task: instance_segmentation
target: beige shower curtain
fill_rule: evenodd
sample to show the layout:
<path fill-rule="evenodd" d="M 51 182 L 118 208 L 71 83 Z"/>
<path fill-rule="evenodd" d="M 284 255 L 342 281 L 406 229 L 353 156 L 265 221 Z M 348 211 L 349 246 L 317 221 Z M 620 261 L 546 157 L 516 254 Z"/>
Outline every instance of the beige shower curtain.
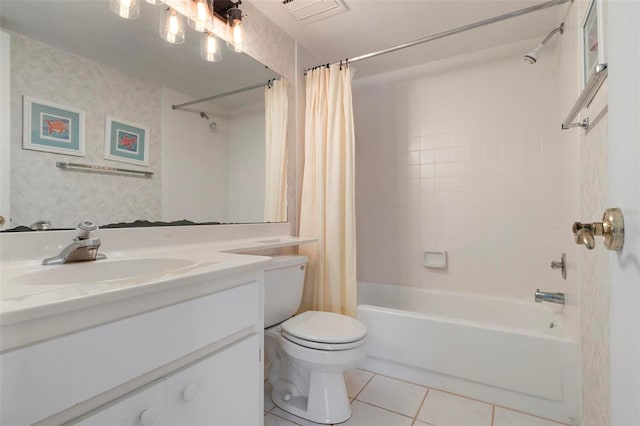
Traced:
<path fill-rule="evenodd" d="M 266 149 L 264 222 L 287 222 L 287 119 L 288 105 L 286 79 L 275 80 L 265 88 L 265 105 Z"/>
<path fill-rule="evenodd" d="M 324 66 L 307 72 L 306 79 L 305 142 L 305 158 L 300 217 L 300 236 L 317 237 L 319 242 L 300 246 L 300 253 L 309 257 L 303 300 L 301 310 L 322 310 L 356 316 L 356 254 L 354 181 L 355 177 L 354 152 L 354 132 L 351 84 L 351 73 L 348 66 L 333 65 L 328 68 Z"/>

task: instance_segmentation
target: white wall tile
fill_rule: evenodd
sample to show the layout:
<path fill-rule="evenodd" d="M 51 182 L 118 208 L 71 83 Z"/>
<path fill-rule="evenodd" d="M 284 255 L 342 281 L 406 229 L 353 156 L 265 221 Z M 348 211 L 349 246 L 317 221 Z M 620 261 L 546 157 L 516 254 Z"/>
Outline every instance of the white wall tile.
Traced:
<path fill-rule="evenodd" d="M 493 62 L 487 62 L 482 52 L 472 54 L 465 69 L 447 68 L 446 72 L 430 72 L 426 65 L 424 75 L 413 75 L 374 89 L 383 99 L 391 98 L 409 108 L 407 126 L 420 133 L 420 156 L 403 151 L 401 161 L 394 164 L 388 153 L 387 141 L 380 136 L 388 121 L 377 119 L 375 112 L 354 110 L 355 115 L 358 175 L 365 169 L 366 179 L 358 179 L 356 194 L 364 194 L 363 200 L 375 198 L 395 207 L 393 221 L 403 224 L 393 229 L 400 235 L 392 235 L 380 226 L 358 228 L 358 280 L 501 296 L 506 295 L 530 302 L 532 291 L 541 286 L 550 275 L 548 263 L 564 251 L 570 255 L 572 236 L 568 230 L 577 212 L 578 167 L 576 160 L 577 141 L 562 139 L 568 137 L 559 130 L 558 118 L 566 112 L 558 108 L 559 93 L 558 64 L 548 60 L 527 68 L 519 58 L 523 49 L 529 49 L 530 40 L 496 48 Z M 449 267 L 445 274 L 428 270 L 422 266 L 422 250 L 445 243 L 449 249 Z M 399 204 L 391 186 L 382 191 L 376 176 L 384 175 L 385 179 L 399 179 L 403 172 L 386 172 L 398 166 L 410 179 L 402 183 L 408 194 L 407 204 Z M 384 105 L 372 98 L 372 89 L 354 83 L 354 99 L 366 97 L 368 105 Z M 384 242 L 383 235 L 395 243 L 377 249 L 375 257 L 367 260 L 369 248 L 363 253 L 359 248 Z M 391 268 L 400 267 L 392 274 L 384 273 L 385 253 L 396 262 Z M 563 285 L 566 292 L 577 293 L 577 277 L 572 277 Z M 368 214 L 368 204 L 357 202 L 357 210 L 365 209 L 359 217 Z M 522 268 L 502 268 L 502 263 L 507 260 Z M 383 281 L 381 275 L 394 277 L 394 281 Z M 382 262 L 369 270 L 365 266 L 376 262 Z M 414 166 L 421 164 L 418 178 Z M 560 286 L 549 283 L 550 291 Z M 433 66 L 447 65 L 446 60 Z M 366 126 L 365 135 L 358 132 Z"/>

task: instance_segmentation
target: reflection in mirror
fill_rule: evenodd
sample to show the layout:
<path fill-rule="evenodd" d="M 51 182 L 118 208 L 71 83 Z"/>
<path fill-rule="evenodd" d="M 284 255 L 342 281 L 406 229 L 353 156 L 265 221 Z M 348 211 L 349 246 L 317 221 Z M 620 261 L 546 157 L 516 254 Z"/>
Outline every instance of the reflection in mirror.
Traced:
<path fill-rule="evenodd" d="M 11 227 L 28 226 L 38 221 L 50 221 L 52 228 L 70 228 L 85 217 L 102 224 L 139 220 L 160 221 L 189 220 L 195 222 L 250 223 L 265 221 L 265 179 L 267 155 L 265 145 L 265 90 L 272 90 L 263 87 L 174 110 L 175 105 L 267 82 L 280 76 L 247 56 L 222 49 L 222 60 L 213 64 L 200 58 L 200 34 L 187 28 L 185 45 L 171 45 L 158 37 L 158 22 L 164 8 L 141 2 L 140 19 L 125 20 L 109 12 L 109 2 L 3 0 L 0 26 L 10 33 L 11 113 Z M 60 105 L 62 110 L 50 109 L 44 113 L 63 116 L 66 108 L 83 111 L 84 117 L 84 157 L 69 151 L 52 152 L 32 146 L 23 149 L 23 102 L 25 97 Z M 153 172 L 153 177 L 147 178 L 125 173 L 90 173 L 56 168 L 57 160 Z M 41 128 L 42 144 L 65 143 L 70 132 L 59 131 L 67 121 L 50 128 L 35 112 L 28 131 Z M 148 165 L 133 161 L 128 148 L 136 152 L 143 148 L 148 150 Z M 267 221 L 286 221 L 286 216 L 267 216 Z M 114 135 L 122 135 L 128 144 L 120 144 Z M 142 137 L 135 138 L 139 129 L 149 130 Z M 283 166 L 286 180 L 286 158 Z"/>

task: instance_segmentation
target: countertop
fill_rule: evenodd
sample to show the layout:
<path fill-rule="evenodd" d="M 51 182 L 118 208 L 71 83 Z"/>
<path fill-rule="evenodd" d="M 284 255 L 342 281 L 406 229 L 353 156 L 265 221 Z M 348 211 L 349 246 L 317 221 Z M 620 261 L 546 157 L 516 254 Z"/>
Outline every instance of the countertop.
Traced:
<path fill-rule="evenodd" d="M 108 259 L 43 267 L 41 258 L 4 255 L 0 264 L 0 325 L 2 329 L 0 352 L 40 340 L 75 331 L 222 290 L 262 278 L 263 269 L 271 263 L 271 257 L 245 253 L 255 253 L 317 241 L 315 239 L 286 236 L 259 237 L 140 248 L 128 250 L 100 250 Z"/>

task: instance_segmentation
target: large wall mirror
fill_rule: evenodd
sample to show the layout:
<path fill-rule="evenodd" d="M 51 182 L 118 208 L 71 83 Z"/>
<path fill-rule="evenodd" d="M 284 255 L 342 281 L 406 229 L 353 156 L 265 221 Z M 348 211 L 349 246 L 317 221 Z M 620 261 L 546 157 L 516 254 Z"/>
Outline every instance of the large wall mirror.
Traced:
<path fill-rule="evenodd" d="M 10 183 L 11 227 L 29 226 L 37 221 L 51 221 L 51 228 L 72 228 L 80 219 L 89 218 L 101 225 L 139 220 L 171 222 L 185 220 L 201 223 L 264 223 L 265 139 L 265 88 L 261 87 L 176 110 L 171 106 L 214 95 L 230 92 L 279 78 L 277 74 L 245 54 L 231 52 L 220 39 L 221 62 L 208 62 L 200 58 L 201 35 L 187 27 L 185 44 L 173 46 L 159 37 L 158 24 L 167 6 L 154 6 L 142 1 L 140 18 L 136 20 L 123 19 L 110 12 L 108 1 L 49 1 L 3 0 L 0 25 L 10 38 L 10 148 L 11 160 Z M 82 110 L 84 152 L 63 151 L 55 152 L 23 147 L 23 132 L 27 118 L 24 113 L 25 97 L 42 108 L 29 116 L 32 126 L 37 114 L 45 114 L 35 127 L 50 123 L 42 130 L 44 140 L 69 137 L 64 116 L 67 110 Z M 137 163 L 124 155 L 120 158 L 105 155 L 109 133 L 147 130 L 144 142 L 148 153 L 147 164 Z M 124 173 L 71 171 L 56 167 L 56 162 L 68 162 L 154 172 L 152 177 Z M 60 114 L 62 124 L 50 120 Z"/>

